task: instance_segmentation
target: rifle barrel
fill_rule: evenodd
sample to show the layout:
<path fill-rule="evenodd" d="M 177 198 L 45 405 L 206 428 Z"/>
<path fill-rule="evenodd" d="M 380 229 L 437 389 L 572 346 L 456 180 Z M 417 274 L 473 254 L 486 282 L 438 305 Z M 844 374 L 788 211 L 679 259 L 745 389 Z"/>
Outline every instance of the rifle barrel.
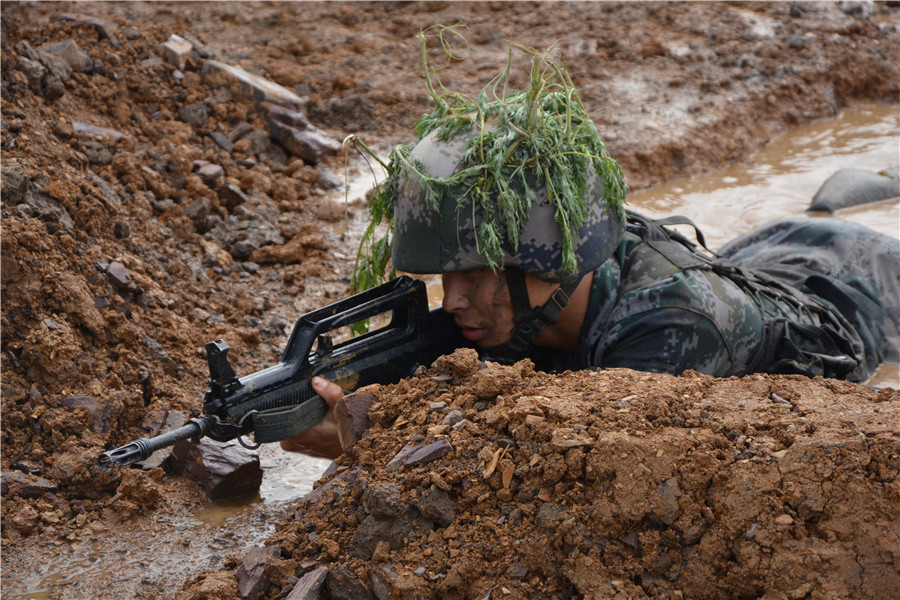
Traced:
<path fill-rule="evenodd" d="M 101 454 L 98 459 L 98 467 L 105 472 L 110 472 L 116 466 L 126 466 L 148 458 L 157 450 L 170 446 L 182 440 L 206 435 L 210 426 L 205 418 L 192 419 L 184 426 L 153 438 L 141 438 L 123 446 Z"/>

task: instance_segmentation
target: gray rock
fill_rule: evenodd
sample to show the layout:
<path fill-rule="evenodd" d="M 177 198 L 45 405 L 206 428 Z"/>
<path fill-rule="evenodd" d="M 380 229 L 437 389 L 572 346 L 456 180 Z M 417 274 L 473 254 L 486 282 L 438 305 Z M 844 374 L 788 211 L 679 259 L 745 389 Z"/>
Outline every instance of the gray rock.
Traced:
<path fill-rule="evenodd" d="M 252 549 L 245 555 L 241 564 L 235 574 L 238 584 L 238 591 L 241 597 L 247 600 L 255 600 L 269 587 L 269 580 L 265 573 L 265 565 L 268 558 L 279 554 L 279 548 L 275 546 L 265 546 Z"/>
<path fill-rule="evenodd" d="M 425 493 L 423 498 L 419 505 L 419 509 L 422 515 L 441 527 L 446 527 L 454 521 L 457 513 L 456 508 L 456 504 L 447 493 L 439 489 L 430 489 Z"/>
<path fill-rule="evenodd" d="M 122 263 L 115 261 L 107 266 L 106 270 L 107 278 L 115 287 L 123 289 L 127 288 L 129 281 L 127 270 Z"/>
<path fill-rule="evenodd" d="M 328 567 L 320 567 L 302 576 L 289 594 L 285 598 L 285 600 L 321 600 L 321 591 L 326 579 L 328 572 Z"/>
<path fill-rule="evenodd" d="M 198 56 L 205 59 L 209 59 L 220 60 L 220 55 L 205 44 L 192 34 L 189 32 L 182 32 L 181 37 L 191 43 Z"/>
<path fill-rule="evenodd" d="M 234 145 L 230 139 L 222 133 L 218 132 L 211 132 L 210 136 L 214 141 L 217 144 L 227 152 L 231 153 L 234 149 Z"/>
<path fill-rule="evenodd" d="M 112 161 L 112 153 L 108 147 L 93 141 L 88 141 L 83 143 L 82 147 L 91 165 L 109 165 Z"/>
<path fill-rule="evenodd" d="M 232 498 L 258 492 L 262 479 L 262 471 L 257 454 L 244 448 L 236 441 L 221 443 L 203 437 L 197 444 L 186 440 L 176 443 L 172 450 L 172 454 L 166 464 L 173 473 L 186 477 L 201 484 L 209 497 L 213 500 Z"/>
<path fill-rule="evenodd" d="M 201 73 L 204 81 L 210 87 L 226 87 L 237 91 L 243 96 L 257 101 L 280 105 L 298 111 L 302 108 L 303 102 L 301 98 L 286 88 L 272 81 L 258 75 L 253 74 L 239 67 L 215 60 L 209 60 L 204 63 Z"/>
<path fill-rule="evenodd" d="M 339 563 L 333 567 L 326 579 L 326 590 L 331 600 L 367 600 L 373 597 L 371 593 L 363 583 L 354 577 L 347 566 Z"/>
<path fill-rule="evenodd" d="M 190 124 L 195 127 L 202 127 L 205 123 L 209 115 L 209 107 L 203 102 L 195 102 L 190 104 L 180 107 L 178 112 L 181 120 Z"/>
<path fill-rule="evenodd" d="M 17 471 L 3 471 L 0 474 L 0 495 L 5 495 L 11 491 L 13 487 L 17 487 L 21 497 L 26 498 L 34 498 L 41 497 L 49 493 L 54 493 L 58 490 L 57 485 L 43 478 L 30 474 L 24 473 Z"/>
<path fill-rule="evenodd" d="M 184 215 L 191 219 L 198 230 L 203 231 L 207 230 L 207 222 L 210 215 L 211 204 L 208 198 L 204 197 L 199 197 L 188 205 L 184 211 Z"/>
<path fill-rule="evenodd" d="M 407 444 L 388 462 L 385 468 L 386 472 L 392 472 L 398 470 L 403 466 L 410 455 L 421 447 L 420 445 L 411 444 Z"/>
<path fill-rule="evenodd" d="M 363 495 L 363 502 L 368 512 L 376 518 L 393 518 L 398 516 L 404 509 L 399 488 L 395 485 L 390 483 L 370 485 L 365 491 Z"/>
<path fill-rule="evenodd" d="M 16 44 L 16 49 L 19 55 L 40 63 L 47 71 L 51 75 L 61 81 L 66 81 L 71 77 L 72 69 L 65 59 L 44 49 L 34 49 L 24 40 Z"/>
<path fill-rule="evenodd" d="M 124 134 L 115 130 L 96 126 L 89 124 L 72 120 L 72 128 L 76 135 L 88 138 L 102 138 L 107 137 L 113 141 L 120 141 L 124 136 Z"/>
<path fill-rule="evenodd" d="M 252 129 L 242 135 L 240 139 L 249 139 L 251 143 L 247 154 L 256 155 L 261 155 L 267 153 L 270 149 L 271 145 L 269 133 L 264 130 L 258 129 Z"/>
<path fill-rule="evenodd" d="M 290 153 L 314 164 L 338 152 L 341 146 L 339 142 L 331 137 L 326 133 L 314 127 L 301 114 L 273 104 L 269 109 L 269 118 L 268 123 L 271 137 L 280 144 Z"/>
<path fill-rule="evenodd" d="M 13 163 L 11 164 L 4 164 L 0 170 L 0 184 L 2 191 L 0 198 L 4 204 L 15 205 L 22 203 L 25 199 L 25 195 L 29 187 L 30 181 L 22 165 Z"/>
<path fill-rule="evenodd" d="M 207 238 L 217 242 L 219 246 L 228 250 L 232 257 L 240 261 L 246 261 L 254 251 L 262 246 L 271 244 L 280 245 L 286 243 L 280 231 L 270 220 L 255 212 L 244 211 L 240 205 L 235 207 L 234 212 L 228 219 L 216 223 L 206 234 Z"/>
<path fill-rule="evenodd" d="M 675 478 L 671 478 L 664 481 L 651 495 L 652 508 L 648 516 L 652 523 L 665 526 L 669 526 L 677 519 L 681 512 L 677 500 L 682 493 Z"/>
<path fill-rule="evenodd" d="M 60 57 L 68 64 L 72 71 L 83 73 L 91 73 L 93 70 L 93 61 L 89 55 L 79 47 L 75 41 L 71 38 L 62 42 L 42 47 L 42 50 Z"/>
<path fill-rule="evenodd" d="M 105 180 L 91 172 L 87 170 L 86 174 L 88 178 L 93 183 L 100 189 L 104 197 L 113 205 L 117 206 L 117 207 L 122 205 L 122 201 L 118 194 L 110 187 Z"/>
<path fill-rule="evenodd" d="M 221 183 L 225 173 L 223 167 L 219 165 L 202 161 L 195 161 L 194 166 L 194 171 L 208 187 L 215 188 Z"/>
<path fill-rule="evenodd" d="M 423 447 L 412 453 L 405 461 L 405 466 L 414 466 L 428 463 L 438 459 L 446 455 L 453 449 L 449 442 L 445 440 L 439 440 Z"/>
<path fill-rule="evenodd" d="M 388 565 L 384 565 L 379 569 L 370 571 L 370 578 L 371 590 L 378 600 L 389 600 L 391 592 L 393 588 L 393 580 L 397 578 L 397 574 L 392 571 Z"/>
<path fill-rule="evenodd" d="M 247 197 L 240 188 L 232 184 L 227 184 L 218 191 L 219 201 L 227 208 L 231 210 L 247 201 Z"/>

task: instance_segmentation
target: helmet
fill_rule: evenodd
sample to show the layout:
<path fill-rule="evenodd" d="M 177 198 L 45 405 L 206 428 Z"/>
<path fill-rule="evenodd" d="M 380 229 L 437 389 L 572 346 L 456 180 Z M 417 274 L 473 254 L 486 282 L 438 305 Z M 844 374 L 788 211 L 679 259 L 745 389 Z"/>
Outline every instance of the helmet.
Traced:
<path fill-rule="evenodd" d="M 489 215 L 483 205 L 467 196 L 461 186 L 441 194 L 436 204 L 428 199 L 421 176 L 445 180 L 471 165 L 471 150 L 478 140 L 478 132 L 469 130 L 444 140 L 436 130 L 424 136 L 415 144 L 398 175 L 396 201 L 393 208 L 393 225 L 392 262 L 396 269 L 411 273 L 440 273 L 467 270 L 491 266 L 477 234 L 486 219 L 497 224 L 503 257 L 500 268 L 514 267 L 545 281 L 560 282 L 579 280 L 611 256 L 624 232 L 625 222 L 618 206 L 607 201 L 604 182 L 595 171 L 586 172 L 587 192 L 582 198 L 585 210 L 584 222 L 573 234 L 573 247 L 576 263 L 575 271 L 564 265 L 564 240 L 557 218 L 557 205 L 548 199 L 546 183 L 539 176 L 529 175 L 526 180 L 534 194 L 530 209 L 518 234 L 518 244 L 514 247 L 497 214 L 501 210 L 495 193 Z M 510 185 L 515 193 L 525 194 L 519 181 Z"/>

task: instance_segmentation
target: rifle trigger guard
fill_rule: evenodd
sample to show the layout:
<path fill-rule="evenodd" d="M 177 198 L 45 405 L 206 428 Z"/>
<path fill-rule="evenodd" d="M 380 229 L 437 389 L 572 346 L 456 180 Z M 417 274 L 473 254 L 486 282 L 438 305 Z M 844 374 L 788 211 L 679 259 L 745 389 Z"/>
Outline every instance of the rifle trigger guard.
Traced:
<path fill-rule="evenodd" d="M 245 448 L 250 450 L 254 450 L 260 447 L 261 443 L 255 441 L 253 445 L 245 441 L 243 435 L 237 437 L 238 442 Z M 247 418 L 257 414 L 259 412 L 255 410 L 251 410 L 244 415 L 241 419 L 238 424 L 239 428 L 243 426 L 244 422 Z"/>

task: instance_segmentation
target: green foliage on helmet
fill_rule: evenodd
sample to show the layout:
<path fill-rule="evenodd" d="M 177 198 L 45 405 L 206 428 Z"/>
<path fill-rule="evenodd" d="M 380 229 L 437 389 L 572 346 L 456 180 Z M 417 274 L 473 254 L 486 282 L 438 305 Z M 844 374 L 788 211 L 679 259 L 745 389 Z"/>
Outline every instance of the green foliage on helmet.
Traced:
<path fill-rule="evenodd" d="M 536 187 L 544 189 L 562 240 L 561 270 L 573 276 L 579 272 L 576 237 L 589 215 L 585 199 L 593 197 L 598 177 L 609 214 L 619 220 L 624 219 L 624 201 L 627 189 L 620 166 L 608 154 L 565 69 L 552 52 L 542 52 L 509 42 L 510 52 L 506 68 L 474 98 L 453 92 L 437 93 L 424 54 L 429 33 L 420 34 L 427 85 L 436 104 L 433 111 L 420 117 L 415 126 L 419 137 L 415 145 L 394 147 L 387 168 L 388 176 L 373 192 L 370 199 L 370 223 L 361 242 L 351 287 L 365 290 L 383 279 L 391 252 L 394 209 L 411 177 L 415 179 L 424 206 L 434 212 L 445 210 L 448 198 L 455 202 L 455 211 L 477 211 L 478 217 L 467 220 L 472 230 L 458 235 L 471 238 L 485 265 L 495 270 L 504 268 L 517 247 L 537 201 Z M 436 176 L 414 151 L 418 144 L 465 139 L 467 144 L 451 174 Z M 532 57 L 529 84 L 523 91 L 507 91 L 514 49 Z M 387 223 L 387 233 L 375 239 L 381 224 Z M 445 46 L 442 35 L 450 28 L 440 28 L 438 35 Z"/>

